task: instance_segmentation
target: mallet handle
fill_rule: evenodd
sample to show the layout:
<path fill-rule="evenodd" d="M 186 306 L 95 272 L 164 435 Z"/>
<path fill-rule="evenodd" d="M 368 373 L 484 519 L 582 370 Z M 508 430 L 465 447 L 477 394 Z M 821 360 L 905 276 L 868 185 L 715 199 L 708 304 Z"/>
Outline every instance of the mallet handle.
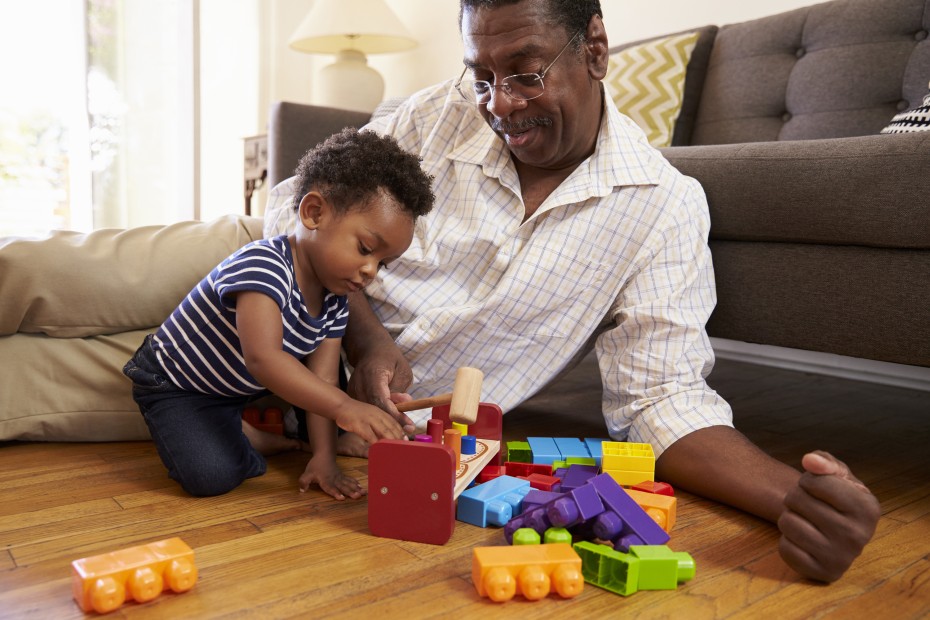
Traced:
<path fill-rule="evenodd" d="M 435 406 L 450 404 L 452 400 L 452 393 L 447 393 L 396 404 L 397 411 L 404 412 L 434 407 Z"/>

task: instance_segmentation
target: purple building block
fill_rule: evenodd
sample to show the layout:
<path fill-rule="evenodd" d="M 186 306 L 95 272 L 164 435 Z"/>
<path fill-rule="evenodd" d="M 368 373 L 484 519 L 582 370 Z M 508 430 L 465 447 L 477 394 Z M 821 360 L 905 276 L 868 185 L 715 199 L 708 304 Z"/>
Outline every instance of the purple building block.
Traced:
<path fill-rule="evenodd" d="M 574 464 L 569 466 L 562 476 L 561 491 L 569 491 L 580 487 L 585 484 L 598 473 L 598 467 L 596 466 Z"/>
<path fill-rule="evenodd" d="M 522 508 L 523 512 L 526 512 L 538 507 L 546 504 L 562 496 L 560 492 L 547 491 L 536 489 L 531 489 L 523 499 Z"/>
<path fill-rule="evenodd" d="M 564 494 L 547 505 L 547 516 L 553 526 L 568 528 L 593 518 L 604 512 L 605 507 L 598 495 L 596 488 L 590 485 L 585 485 Z"/>
<path fill-rule="evenodd" d="M 669 535 L 635 502 L 609 474 L 601 474 L 591 479 L 588 484 L 594 487 L 607 510 L 596 517 L 594 524 L 594 532 L 599 538 L 612 541 L 615 549 L 626 552 L 630 545 L 663 545 L 670 539 Z"/>

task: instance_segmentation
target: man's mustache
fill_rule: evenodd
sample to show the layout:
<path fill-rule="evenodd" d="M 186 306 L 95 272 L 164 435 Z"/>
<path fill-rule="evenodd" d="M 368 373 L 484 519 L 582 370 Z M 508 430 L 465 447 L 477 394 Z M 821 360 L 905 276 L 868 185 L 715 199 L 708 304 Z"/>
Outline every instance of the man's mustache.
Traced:
<path fill-rule="evenodd" d="M 552 124 L 552 120 L 545 117 L 532 117 L 516 123 L 505 122 L 496 118 L 491 121 L 491 128 L 496 132 L 501 133 L 512 134 L 522 132 L 537 126 L 542 127 L 550 127 Z"/>

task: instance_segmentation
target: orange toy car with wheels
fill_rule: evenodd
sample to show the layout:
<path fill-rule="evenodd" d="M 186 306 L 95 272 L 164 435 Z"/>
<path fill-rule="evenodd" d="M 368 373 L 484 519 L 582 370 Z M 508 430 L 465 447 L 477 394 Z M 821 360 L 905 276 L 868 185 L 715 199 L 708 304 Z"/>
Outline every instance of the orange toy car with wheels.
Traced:
<path fill-rule="evenodd" d="M 99 613 L 106 613 L 119 608 L 127 598 L 141 603 L 156 599 L 166 588 L 176 592 L 184 592 L 192 588 L 196 582 L 198 575 L 192 549 L 178 537 L 72 561 L 72 587 L 74 598 L 85 613 L 93 610 Z"/>

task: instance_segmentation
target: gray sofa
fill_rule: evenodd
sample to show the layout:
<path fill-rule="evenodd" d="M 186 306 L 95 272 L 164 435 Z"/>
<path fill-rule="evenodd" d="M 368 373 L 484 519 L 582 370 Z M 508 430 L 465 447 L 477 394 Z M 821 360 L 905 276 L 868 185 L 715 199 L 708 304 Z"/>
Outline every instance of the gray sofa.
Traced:
<path fill-rule="evenodd" d="M 718 305 L 707 327 L 711 336 L 921 366 L 930 366 L 930 132 L 878 135 L 898 112 L 920 105 L 930 82 L 930 0 L 836 0 L 748 22 L 703 28 L 687 69 L 684 100 L 671 145 L 662 152 L 680 171 L 699 180 L 707 193 L 712 223 L 710 239 L 717 279 Z M 362 126 L 369 118 L 365 114 L 278 101 L 271 110 L 269 129 L 269 181 L 271 185 L 288 178 L 305 149 L 345 126 Z"/>

